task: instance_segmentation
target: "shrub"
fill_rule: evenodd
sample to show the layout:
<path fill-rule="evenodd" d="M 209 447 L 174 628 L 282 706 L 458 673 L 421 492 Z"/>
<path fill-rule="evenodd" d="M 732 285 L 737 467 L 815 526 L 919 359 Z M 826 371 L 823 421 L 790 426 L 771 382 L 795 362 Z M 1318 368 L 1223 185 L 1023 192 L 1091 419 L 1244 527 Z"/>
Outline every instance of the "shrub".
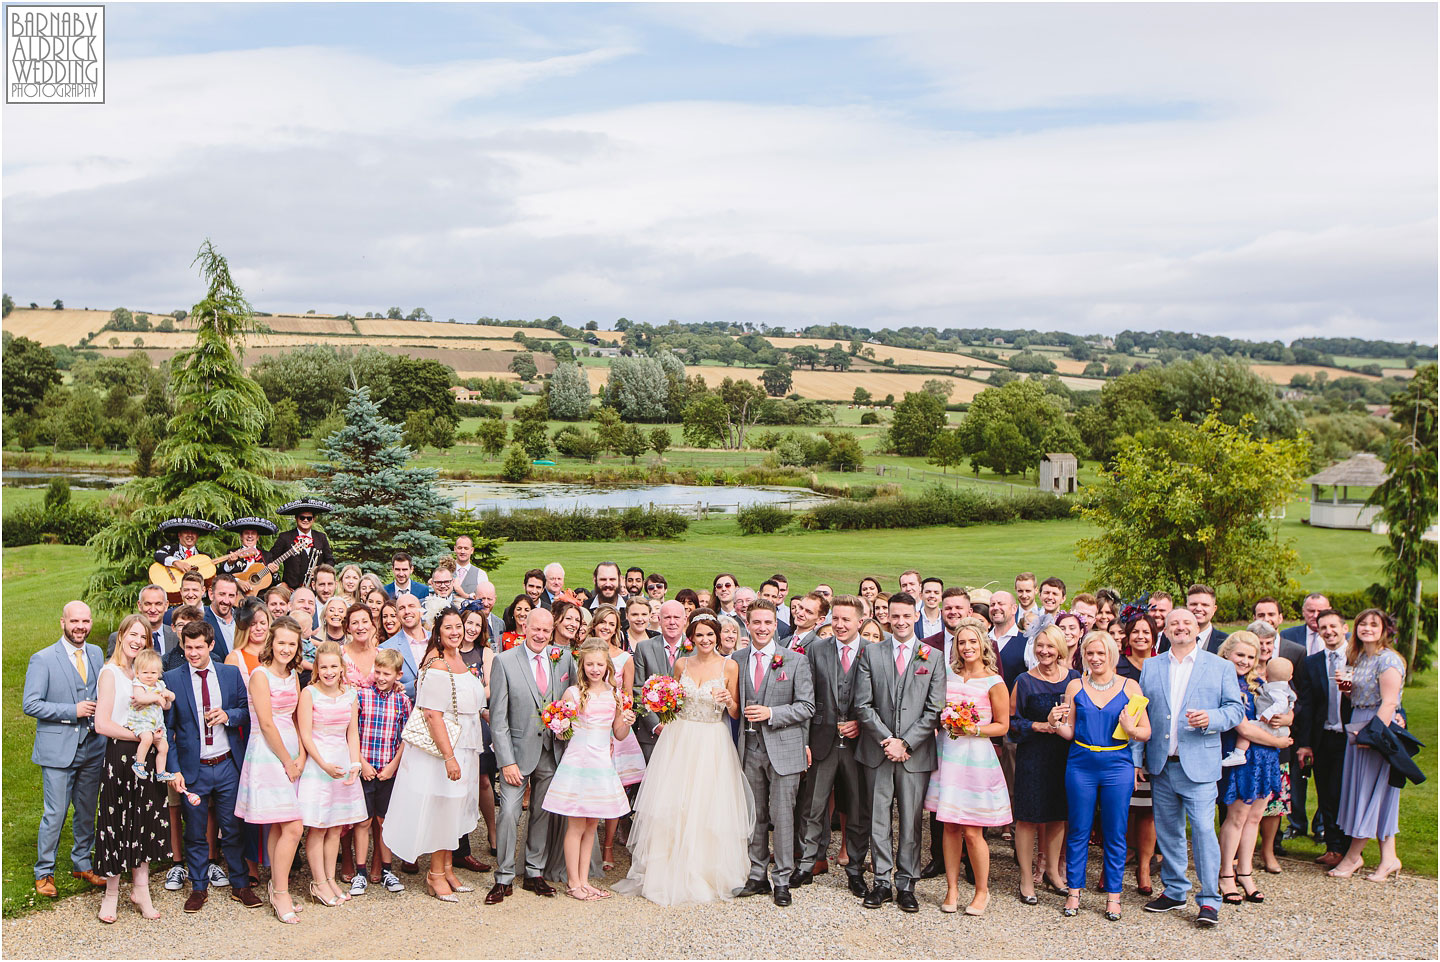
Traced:
<path fill-rule="evenodd" d="M 792 512 L 774 505 L 757 504 L 740 508 L 737 513 L 737 523 L 743 535 L 750 535 L 760 533 L 772 533 L 788 525 L 795 518 Z"/>
<path fill-rule="evenodd" d="M 688 521 L 677 511 L 645 507 L 630 507 L 618 512 L 604 513 L 582 507 L 564 512 L 541 509 L 489 514 L 484 516 L 484 530 L 489 537 L 512 540 L 568 542 L 630 540 L 677 537 L 688 529 Z"/>
<path fill-rule="evenodd" d="M 1008 497 L 999 497 L 966 489 L 955 490 L 936 483 L 921 497 L 880 497 L 870 501 L 842 500 L 815 507 L 801 517 L 802 526 L 811 530 L 850 530 L 907 528 L 944 525 L 962 526 L 979 523 L 1003 523 L 1018 520 L 1053 520 L 1071 516 L 1072 501 L 1037 491 Z"/>
<path fill-rule="evenodd" d="M 862 426 L 869 425 L 878 425 L 880 421 L 879 415 L 873 411 L 868 411 L 861 414 L 860 423 Z"/>
<path fill-rule="evenodd" d="M 114 521 L 112 511 L 99 504 L 68 501 L 52 506 L 28 505 L 4 515 L 3 527 L 3 547 L 15 547 L 39 543 L 55 543 L 71 545 L 85 545 L 91 536 Z"/>
<path fill-rule="evenodd" d="M 517 445 L 512 445 L 507 451 L 501 470 L 501 475 L 506 481 L 519 482 L 526 480 L 532 472 L 532 465 L 529 457 L 523 449 Z"/>
<path fill-rule="evenodd" d="M 470 402 L 456 401 L 454 407 L 456 416 L 461 418 L 468 417 L 478 417 L 496 419 L 503 419 L 503 409 L 500 405 L 477 402 Z"/>

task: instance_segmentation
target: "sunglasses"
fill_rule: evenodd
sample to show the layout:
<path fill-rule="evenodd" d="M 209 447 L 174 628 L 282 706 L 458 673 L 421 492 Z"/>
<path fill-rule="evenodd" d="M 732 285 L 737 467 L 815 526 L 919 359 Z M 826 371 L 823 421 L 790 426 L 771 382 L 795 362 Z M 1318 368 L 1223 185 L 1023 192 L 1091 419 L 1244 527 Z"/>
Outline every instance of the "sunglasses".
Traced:
<path fill-rule="evenodd" d="M 309 522 L 314 520 L 314 515 L 299 515 L 298 518 L 299 521 L 305 521 Z"/>

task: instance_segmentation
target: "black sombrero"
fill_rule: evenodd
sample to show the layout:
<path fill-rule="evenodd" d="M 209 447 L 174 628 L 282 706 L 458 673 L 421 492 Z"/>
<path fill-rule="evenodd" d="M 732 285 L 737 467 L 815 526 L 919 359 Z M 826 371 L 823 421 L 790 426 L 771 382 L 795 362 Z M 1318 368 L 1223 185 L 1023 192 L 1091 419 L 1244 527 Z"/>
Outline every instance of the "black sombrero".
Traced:
<path fill-rule="evenodd" d="M 219 526 L 206 520 L 188 517 L 169 519 L 159 524 L 157 529 L 161 532 L 168 532 L 189 529 L 201 532 L 215 532 L 221 530 Z"/>
<path fill-rule="evenodd" d="M 330 512 L 335 510 L 335 506 L 327 502 L 312 498 L 302 498 L 288 503 L 277 509 L 277 514 L 293 516 L 303 511 L 309 511 L 317 514 Z"/>
<path fill-rule="evenodd" d="M 271 521 L 253 516 L 247 516 L 224 523 L 220 527 L 226 530 L 238 532 L 248 528 L 252 528 L 272 536 L 278 533 L 278 526 Z"/>

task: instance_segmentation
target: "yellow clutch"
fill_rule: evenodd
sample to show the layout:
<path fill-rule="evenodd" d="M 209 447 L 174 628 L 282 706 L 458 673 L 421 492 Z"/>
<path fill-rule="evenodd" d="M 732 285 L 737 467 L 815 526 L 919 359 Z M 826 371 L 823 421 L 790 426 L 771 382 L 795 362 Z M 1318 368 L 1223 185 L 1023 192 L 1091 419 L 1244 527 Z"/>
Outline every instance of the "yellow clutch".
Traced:
<path fill-rule="evenodd" d="M 1123 712 L 1127 712 L 1136 718 L 1148 703 L 1148 698 L 1138 694 L 1131 697 Z M 1127 741 L 1128 737 L 1122 725 L 1118 724 L 1112 737 L 1118 740 Z"/>

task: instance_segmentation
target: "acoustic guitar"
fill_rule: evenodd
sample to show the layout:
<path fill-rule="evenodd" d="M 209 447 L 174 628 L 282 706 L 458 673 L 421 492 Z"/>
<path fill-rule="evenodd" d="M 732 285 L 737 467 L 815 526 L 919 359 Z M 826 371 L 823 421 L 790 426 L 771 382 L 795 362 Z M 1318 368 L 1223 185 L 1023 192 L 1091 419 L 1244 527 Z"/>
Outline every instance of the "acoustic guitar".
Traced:
<path fill-rule="evenodd" d="M 151 583 L 164 588 L 172 601 L 178 601 L 180 587 L 185 573 L 172 566 L 156 562 L 149 565 L 148 572 Z M 241 556 L 238 551 L 213 559 L 203 554 L 196 554 L 185 560 L 191 567 L 203 576 L 207 584 L 215 577 L 217 565 Z"/>
<path fill-rule="evenodd" d="M 280 565 L 287 559 L 303 550 L 301 545 L 297 544 L 268 563 L 261 561 L 251 563 L 241 572 L 235 576 L 242 592 L 248 596 L 263 591 L 272 585 L 275 575 L 268 569 L 268 564 Z"/>

